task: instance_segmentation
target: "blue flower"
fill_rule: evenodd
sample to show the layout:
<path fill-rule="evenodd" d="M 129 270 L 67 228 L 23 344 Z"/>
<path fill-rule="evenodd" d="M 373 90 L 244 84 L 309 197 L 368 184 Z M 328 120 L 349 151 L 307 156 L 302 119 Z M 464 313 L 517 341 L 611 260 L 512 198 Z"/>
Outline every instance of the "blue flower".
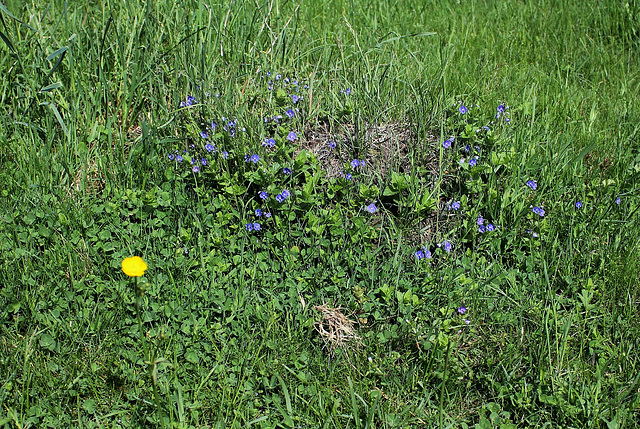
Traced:
<path fill-rule="evenodd" d="M 255 164 L 257 164 L 260 160 L 260 159 L 259 155 L 255 154 L 253 154 L 249 160 Z"/>
<path fill-rule="evenodd" d="M 222 154 L 223 158 L 227 159 L 229 155 L 227 151 L 223 151 Z"/>
<path fill-rule="evenodd" d="M 217 125 L 218 124 L 214 121 L 212 121 L 210 126 L 212 130 L 216 130 L 215 129 Z"/>
<path fill-rule="evenodd" d="M 258 217 L 262 216 L 262 210 L 259 208 L 255 210 L 255 216 Z"/>
<path fill-rule="evenodd" d="M 545 212 L 542 208 L 535 206 L 537 207 L 533 207 L 533 213 L 537 214 L 542 217 L 544 217 L 545 213 Z"/>
<path fill-rule="evenodd" d="M 578 201 L 575 203 L 575 207 L 578 209 L 582 208 L 583 205 L 582 202 Z"/>
<path fill-rule="evenodd" d="M 169 153 L 168 155 L 168 159 L 170 160 L 174 160 L 175 157 L 174 154 Z"/>
<path fill-rule="evenodd" d="M 452 244 L 448 241 L 443 241 L 445 242 L 439 243 L 436 245 L 439 247 L 444 247 L 444 249 L 447 253 L 451 252 L 452 248 Z"/>
<path fill-rule="evenodd" d="M 200 168 L 196 165 L 194 165 L 192 169 L 192 170 L 194 173 L 198 173 L 200 170 Z"/>
<path fill-rule="evenodd" d="M 207 139 L 208 137 L 208 133 L 206 131 L 202 131 L 200 134 L 203 139 Z"/>
<path fill-rule="evenodd" d="M 414 253 L 416 254 L 414 254 L 417 260 L 423 259 L 425 256 L 423 251 L 421 250 L 419 250 Z"/>
<path fill-rule="evenodd" d="M 253 229 L 253 225 L 252 223 L 249 223 L 245 224 L 245 227 L 247 231 L 252 231 Z"/>
<path fill-rule="evenodd" d="M 456 211 L 460 209 L 461 206 L 460 203 L 461 202 L 455 201 L 451 204 L 450 208 Z"/>
<path fill-rule="evenodd" d="M 191 159 L 191 163 L 193 166 L 196 162 L 196 159 L 194 158 Z"/>
<path fill-rule="evenodd" d="M 495 226 L 491 223 L 487 225 L 487 231 L 489 232 L 493 232 L 495 230 Z"/>
<path fill-rule="evenodd" d="M 355 160 L 352 160 L 350 164 L 353 169 L 357 168 L 359 165 L 359 161 L 357 159 L 353 159 Z"/>
<path fill-rule="evenodd" d="M 462 115 L 463 114 L 467 113 L 467 108 L 463 105 L 461 105 L 459 109 L 459 111 Z"/>
<path fill-rule="evenodd" d="M 484 234 L 487 230 L 487 229 L 484 225 L 480 225 L 478 229 L 479 233 Z"/>
<path fill-rule="evenodd" d="M 292 170 L 289 168 L 285 167 L 284 169 L 283 167 L 283 173 L 287 175 L 291 175 L 292 174 Z"/>
<path fill-rule="evenodd" d="M 268 212 L 264 214 L 265 218 L 271 218 L 271 216 L 272 216 L 270 212 Z"/>
<path fill-rule="evenodd" d="M 471 146 L 467 144 L 464 148 L 465 152 L 469 153 L 471 150 Z"/>
<path fill-rule="evenodd" d="M 538 189 L 537 188 L 537 184 L 536 182 L 532 180 L 528 180 L 526 183 L 527 186 L 534 190 Z"/>
<path fill-rule="evenodd" d="M 212 152 L 215 148 L 214 145 L 210 144 L 207 144 L 205 147 L 205 148 L 208 152 Z"/>
<path fill-rule="evenodd" d="M 291 131 L 288 135 L 287 138 L 289 141 L 294 142 L 297 138 L 297 136 L 295 132 Z"/>
<path fill-rule="evenodd" d="M 201 160 L 201 164 L 204 166 L 207 166 L 208 164 L 208 162 L 206 158 L 202 158 Z"/>
<path fill-rule="evenodd" d="M 538 234 L 532 230 L 530 229 L 525 229 L 525 232 L 532 235 L 535 238 L 539 237 L 538 236 Z"/>
<path fill-rule="evenodd" d="M 346 180 L 352 180 L 352 175 L 351 173 L 347 173 L 345 177 Z"/>
<path fill-rule="evenodd" d="M 292 100 L 294 104 L 298 104 L 296 103 L 302 98 L 295 95 L 292 95 Z"/>
<path fill-rule="evenodd" d="M 505 106 L 504 102 L 500 104 L 497 108 L 497 112 L 499 113 L 503 113 L 505 110 Z"/>
<path fill-rule="evenodd" d="M 348 88 L 344 90 L 344 94 L 348 95 L 347 96 L 351 94 L 351 90 L 352 89 Z"/>
<path fill-rule="evenodd" d="M 270 139 L 265 139 L 262 144 L 263 146 L 271 148 L 275 147 L 276 142 L 275 141 L 273 138 L 268 138 Z"/>
<path fill-rule="evenodd" d="M 426 259 L 430 259 L 432 258 L 432 254 L 430 250 L 425 248 L 424 251 L 424 255 Z"/>
<path fill-rule="evenodd" d="M 295 111 L 294 113 L 293 109 L 288 109 L 286 112 L 286 114 L 289 118 L 293 118 L 295 115 Z"/>
<path fill-rule="evenodd" d="M 453 142 L 453 139 L 448 139 L 443 142 L 443 147 L 448 149 L 449 148 L 450 148 Z"/>
<path fill-rule="evenodd" d="M 336 147 L 336 142 L 332 140 L 332 141 L 329 142 L 329 147 L 333 149 L 334 148 Z"/>
<path fill-rule="evenodd" d="M 260 223 L 253 223 L 253 229 L 256 231 L 260 231 L 261 229 L 261 227 Z"/>
<path fill-rule="evenodd" d="M 469 160 L 469 166 L 473 167 L 477 165 L 477 159 L 475 158 L 473 158 Z"/>
<path fill-rule="evenodd" d="M 275 198 L 278 203 L 282 203 L 285 199 L 285 197 L 281 194 L 277 194 Z"/>
<path fill-rule="evenodd" d="M 286 198 L 290 197 L 290 193 L 287 189 L 283 189 L 281 193 L 282 196 L 286 199 Z"/>
<path fill-rule="evenodd" d="M 377 208 L 374 203 L 372 203 L 366 207 L 366 209 L 368 212 L 372 214 L 376 212 L 377 210 Z"/>
<path fill-rule="evenodd" d="M 266 200 L 268 198 L 268 194 L 264 191 L 262 191 L 259 193 L 259 197 L 263 200 Z"/>
<path fill-rule="evenodd" d="M 483 225 L 484 221 L 484 219 L 480 214 L 477 219 L 477 225 Z"/>
<path fill-rule="evenodd" d="M 183 157 L 180 155 L 176 155 L 176 158 L 177 162 L 181 162 L 183 161 Z"/>
<path fill-rule="evenodd" d="M 457 311 L 458 311 L 459 314 L 465 314 L 463 313 L 467 312 L 467 308 L 463 306 L 459 307 Z"/>
<path fill-rule="evenodd" d="M 616 204 L 619 205 L 620 205 L 621 201 L 621 199 L 619 196 L 615 201 Z"/>

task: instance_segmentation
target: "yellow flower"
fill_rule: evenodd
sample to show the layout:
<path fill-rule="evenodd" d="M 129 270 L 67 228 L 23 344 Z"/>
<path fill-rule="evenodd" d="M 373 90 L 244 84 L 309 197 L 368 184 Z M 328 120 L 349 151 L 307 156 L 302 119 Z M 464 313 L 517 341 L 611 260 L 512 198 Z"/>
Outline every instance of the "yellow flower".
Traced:
<path fill-rule="evenodd" d="M 133 277 L 138 277 L 143 276 L 145 271 L 148 267 L 141 257 L 133 256 L 134 257 L 125 258 L 122 262 L 122 269 L 124 273 L 128 276 Z"/>

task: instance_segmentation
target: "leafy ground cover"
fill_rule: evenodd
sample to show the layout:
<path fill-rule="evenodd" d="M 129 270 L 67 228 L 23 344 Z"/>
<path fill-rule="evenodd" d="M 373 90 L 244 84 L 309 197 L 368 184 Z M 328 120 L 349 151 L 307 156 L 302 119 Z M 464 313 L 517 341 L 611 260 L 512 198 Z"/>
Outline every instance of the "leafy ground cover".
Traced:
<path fill-rule="evenodd" d="M 259 2 L 6 2 L 0 6 L 2 48 L 0 91 L 0 252 L 0 427 L 30 427 L 327 427 L 635 427 L 640 419 L 638 178 L 640 173 L 639 56 L 640 7 L 634 2 L 537 2 L 271 1 Z"/>

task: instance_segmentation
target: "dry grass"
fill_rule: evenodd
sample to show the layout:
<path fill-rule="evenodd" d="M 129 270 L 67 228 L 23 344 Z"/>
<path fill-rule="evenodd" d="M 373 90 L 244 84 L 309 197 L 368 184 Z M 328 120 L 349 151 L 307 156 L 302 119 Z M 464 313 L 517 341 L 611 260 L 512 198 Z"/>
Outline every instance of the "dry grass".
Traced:
<path fill-rule="evenodd" d="M 322 338 L 326 349 L 332 355 L 338 347 L 343 349 L 352 343 L 356 346 L 360 345 L 360 339 L 354 327 L 355 323 L 347 318 L 342 312 L 340 308 L 331 308 L 326 304 L 314 307 L 321 315 L 321 319 L 315 323 L 316 330 Z"/>

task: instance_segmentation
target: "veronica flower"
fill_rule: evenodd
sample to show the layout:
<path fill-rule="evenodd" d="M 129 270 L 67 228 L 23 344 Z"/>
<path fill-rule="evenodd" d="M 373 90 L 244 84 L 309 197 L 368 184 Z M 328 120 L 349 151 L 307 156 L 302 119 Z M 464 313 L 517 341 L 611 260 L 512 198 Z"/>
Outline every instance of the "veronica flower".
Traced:
<path fill-rule="evenodd" d="M 582 202 L 578 201 L 575 203 L 575 207 L 578 209 L 582 208 L 583 205 Z"/>
<path fill-rule="evenodd" d="M 289 168 L 285 167 L 284 169 L 283 167 L 283 173 L 287 175 L 291 175 L 292 174 L 292 170 Z"/>
<path fill-rule="evenodd" d="M 291 109 L 289 109 L 286 111 L 286 115 L 290 118 L 293 118 L 295 116 L 295 112 Z"/>
<path fill-rule="evenodd" d="M 352 180 L 352 175 L 351 173 L 347 173 L 345 177 L 346 180 Z"/>
<path fill-rule="evenodd" d="M 266 200 L 268 198 L 268 194 L 264 191 L 262 191 L 259 193 L 259 197 L 263 200 Z"/>
<path fill-rule="evenodd" d="M 536 182 L 532 180 L 528 180 L 525 184 L 533 190 L 536 190 L 537 188 L 537 184 Z"/>
<path fill-rule="evenodd" d="M 201 164 L 204 166 L 207 166 L 208 164 L 208 162 L 206 158 L 202 158 L 201 160 Z"/>
<path fill-rule="evenodd" d="M 281 194 L 277 194 L 275 198 L 278 203 L 282 203 L 285 199 L 285 197 Z"/>
<path fill-rule="evenodd" d="M 536 206 L 537 207 L 533 207 L 532 211 L 536 214 L 537 214 L 542 217 L 546 216 L 545 215 L 545 211 L 541 208 Z"/>
<path fill-rule="evenodd" d="M 467 112 L 467 108 L 463 105 L 461 105 L 459 109 L 459 112 L 462 114 L 466 114 Z"/>
<path fill-rule="evenodd" d="M 227 151 L 223 151 L 222 154 L 223 158 L 227 159 L 229 155 Z"/>
<path fill-rule="evenodd" d="M 460 206 L 460 202 L 456 201 L 454 201 L 450 206 L 451 209 L 456 211 L 460 209 L 461 205 Z"/>
<path fill-rule="evenodd" d="M 457 311 L 458 311 L 459 314 L 465 314 L 463 313 L 467 312 L 467 308 L 463 306 L 459 307 Z"/>
<path fill-rule="evenodd" d="M 198 173 L 200 170 L 199 166 L 195 165 L 194 165 L 192 169 L 192 170 L 194 173 Z"/>
<path fill-rule="evenodd" d="M 336 142 L 332 140 L 332 141 L 329 142 L 329 147 L 333 149 L 334 148 L 336 147 Z"/>
<path fill-rule="evenodd" d="M 621 199 L 619 196 L 615 201 L 616 204 L 619 205 L 620 205 L 621 201 Z"/>
<path fill-rule="evenodd" d="M 473 158 L 469 160 L 469 166 L 473 167 L 477 165 L 477 159 L 475 158 Z"/>
<path fill-rule="evenodd" d="M 261 229 L 261 227 L 260 223 L 253 223 L 253 230 L 258 231 L 262 230 Z"/>
<path fill-rule="evenodd" d="M 376 212 L 377 210 L 377 208 L 374 203 L 372 203 L 366 207 L 366 209 L 368 212 L 372 214 Z"/>
<path fill-rule="evenodd" d="M 355 159 L 350 162 L 351 167 L 355 169 L 356 168 L 359 166 L 359 161 L 356 159 Z"/>
<path fill-rule="evenodd" d="M 170 160 L 174 160 L 175 157 L 174 154 L 170 153 L 168 155 L 168 159 Z"/>
<path fill-rule="evenodd" d="M 263 146 L 271 148 L 275 147 L 276 142 L 275 141 L 273 138 L 268 138 L 270 139 L 265 139 L 262 144 Z"/>
<path fill-rule="evenodd" d="M 178 162 L 182 162 L 183 161 L 183 157 L 180 155 L 176 155 L 176 159 Z"/>
<path fill-rule="evenodd" d="M 478 229 L 479 233 L 484 234 L 486 231 L 487 233 L 487 229 L 484 225 L 480 225 Z"/>
<path fill-rule="evenodd" d="M 287 189 L 283 189 L 281 193 L 282 196 L 286 199 L 286 198 L 290 197 L 290 193 Z"/>
<path fill-rule="evenodd" d="M 208 133 L 206 131 L 202 131 L 200 134 L 203 139 L 207 139 L 208 137 Z"/>
<path fill-rule="evenodd" d="M 302 98 L 295 95 L 292 95 L 292 98 L 293 104 L 297 104 L 297 102 Z"/>
<path fill-rule="evenodd" d="M 294 142 L 297 138 L 297 136 L 295 132 L 291 131 L 288 135 L 287 138 L 289 141 Z"/>
<path fill-rule="evenodd" d="M 259 208 L 255 210 L 255 216 L 258 217 L 262 216 L 262 210 Z"/>
<path fill-rule="evenodd" d="M 249 160 L 255 164 L 257 164 L 260 160 L 260 159 L 259 155 L 255 154 L 253 154 Z"/>

